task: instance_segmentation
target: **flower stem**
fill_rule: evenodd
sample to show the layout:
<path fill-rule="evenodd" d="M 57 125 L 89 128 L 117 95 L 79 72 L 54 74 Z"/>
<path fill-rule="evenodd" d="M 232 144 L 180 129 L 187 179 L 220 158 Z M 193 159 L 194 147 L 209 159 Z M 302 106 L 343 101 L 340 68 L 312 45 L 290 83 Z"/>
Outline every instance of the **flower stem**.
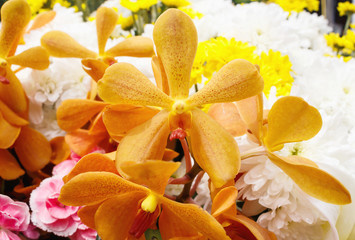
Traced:
<path fill-rule="evenodd" d="M 204 171 L 200 171 L 202 172 L 199 172 L 191 189 L 190 190 L 190 197 L 192 197 L 196 192 L 198 186 L 202 179 L 202 176 L 203 178 L 205 172 Z"/>
<path fill-rule="evenodd" d="M 192 166 L 190 154 L 188 146 L 186 139 L 187 138 L 182 138 L 184 139 L 179 139 L 182 146 L 185 158 L 186 170 L 186 172 L 189 172 L 190 171 Z"/>
<path fill-rule="evenodd" d="M 179 202 L 185 202 L 189 197 L 190 199 L 190 191 L 192 184 L 193 179 L 197 176 L 200 171 L 202 171 L 201 167 L 196 163 L 195 163 L 189 172 L 185 174 L 185 176 L 187 175 L 191 180 L 189 183 L 185 184 L 183 190 L 180 194 L 180 195 L 176 197 L 176 201 Z"/>
<path fill-rule="evenodd" d="M 347 18 L 343 31 L 342 36 L 344 36 L 349 28 L 351 22 L 352 14 L 350 13 L 351 14 L 347 14 Z"/>

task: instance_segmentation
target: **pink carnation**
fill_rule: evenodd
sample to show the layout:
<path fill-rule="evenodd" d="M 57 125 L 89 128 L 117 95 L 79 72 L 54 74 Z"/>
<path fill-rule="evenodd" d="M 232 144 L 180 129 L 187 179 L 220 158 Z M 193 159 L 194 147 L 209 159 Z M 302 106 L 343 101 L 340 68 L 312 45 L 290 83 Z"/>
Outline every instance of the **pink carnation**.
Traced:
<path fill-rule="evenodd" d="M 0 195 L 0 240 L 21 240 L 14 232 L 22 232 L 26 233 L 29 231 L 30 215 L 29 208 L 26 203 L 22 202 L 14 201 L 9 197 L 5 195 Z M 35 231 L 31 231 L 33 239 L 40 237 Z"/>

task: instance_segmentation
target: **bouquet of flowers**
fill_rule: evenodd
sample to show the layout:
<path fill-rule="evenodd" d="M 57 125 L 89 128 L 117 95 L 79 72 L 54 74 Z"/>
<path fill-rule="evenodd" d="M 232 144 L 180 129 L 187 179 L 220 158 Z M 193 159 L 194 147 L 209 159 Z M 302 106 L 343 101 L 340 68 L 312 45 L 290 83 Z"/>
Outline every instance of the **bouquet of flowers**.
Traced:
<path fill-rule="evenodd" d="M 323 16 L 311 12 L 319 10 L 320 1 L 298 0 L 279 1 L 197 0 L 136 0 L 78 1 L 54 0 L 42 1 L 8 0 L 1 9 L 0 54 L 0 239 L 8 240 L 31 239 L 113 240 L 122 239 L 217 239 L 249 240 L 300 239 L 350 240 L 355 238 L 355 204 L 351 202 L 355 195 L 355 90 L 355 32 L 351 20 L 355 6 L 348 2 L 338 5 L 339 14 L 348 18 L 341 33 L 334 33 Z"/>

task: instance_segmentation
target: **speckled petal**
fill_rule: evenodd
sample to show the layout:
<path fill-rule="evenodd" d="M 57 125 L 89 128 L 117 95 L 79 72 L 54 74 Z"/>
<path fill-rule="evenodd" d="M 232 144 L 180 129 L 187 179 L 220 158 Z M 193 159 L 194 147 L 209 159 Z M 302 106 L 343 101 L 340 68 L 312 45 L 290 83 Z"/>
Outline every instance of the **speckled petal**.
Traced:
<path fill-rule="evenodd" d="M 154 55 L 155 54 L 154 49 L 153 42 L 150 38 L 139 36 L 136 36 L 128 38 L 114 46 L 107 51 L 106 51 L 105 55 L 113 57 L 120 56 L 144 57 L 150 57 Z"/>
<path fill-rule="evenodd" d="M 101 7 L 97 10 L 96 17 L 96 25 L 98 42 L 99 50 L 99 54 L 102 55 L 104 54 L 105 50 L 106 43 L 108 39 L 113 31 L 117 23 L 118 18 L 118 14 L 111 8 L 105 7 Z"/>

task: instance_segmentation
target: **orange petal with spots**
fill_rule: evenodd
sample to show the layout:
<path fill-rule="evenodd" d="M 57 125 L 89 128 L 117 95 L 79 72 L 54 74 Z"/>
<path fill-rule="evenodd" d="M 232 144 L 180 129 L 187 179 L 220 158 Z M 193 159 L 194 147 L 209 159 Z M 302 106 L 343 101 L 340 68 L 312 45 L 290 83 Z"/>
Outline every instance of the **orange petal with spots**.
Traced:
<path fill-rule="evenodd" d="M 332 176 L 326 172 L 313 165 L 310 160 L 302 158 L 297 156 L 291 157 L 282 157 L 272 153 L 268 151 L 268 156 L 271 161 L 285 172 L 303 191 L 311 196 L 316 198 L 322 201 L 333 204 L 342 205 L 351 203 L 351 196 L 348 190 L 344 187 L 342 183 Z"/>
<path fill-rule="evenodd" d="M 142 192 L 146 194 L 150 191 L 146 188 L 130 182 L 124 179 L 113 173 L 107 172 L 88 172 L 77 175 L 69 181 L 62 187 L 59 199 L 60 202 L 66 205 L 75 206 L 94 205 L 99 203 L 105 200 L 116 196 L 121 194 L 133 192 Z M 118 214 L 109 214 L 112 215 L 120 215 Z"/>
<path fill-rule="evenodd" d="M 43 35 L 41 39 L 41 45 L 48 51 L 51 56 L 63 58 L 96 58 L 97 54 L 94 52 L 81 45 L 74 39 L 66 33 L 59 31 L 50 31 Z"/>
<path fill-rule="evenodd" d="M 118 175 L 118 174 L 114 161 L 112 160 L 108 157 L 103 154 L 96 153 L 92 153 L 85 156 L 81 159 L 79 161 L 74 167 L 68 175 L 63 178 L 63 179 L 65 183 L 67 182 L 74 177 L 80 174 L 80 173 L 89 172 L 110 172 Z"/>
<path fill-rule="evenodd" d="M 101 7 L 97 10 L 96 17 L 96 26 L 98 42 L 99 50 L 99 54 L 102 55 L 104 54 L 105 50 L 106 43 L 111 34 L 115 28 L 118 18 L 118 14 L 111 8 L 105 7 Z"/>
<path fill-rule="evenodd" d="M 268 128 L 266 137 L 264 139 L 265 144 L 270 151 L 280 150 L 283 146 L 284 143 L 295 142 L 307 140 L 313 137 L 318 133 L 322 126 L 322 119 L 320 114 L 317 109 L 311 106 L 300 97 L 288 96 L 279 99 L 272 107 L 268 115 Z"/>
<path fill-rule="evenodd" d="M 171 98 L 159 90 L 147 77 L 131 64 L 125 63 L 116 63 L 109 67 L 106 71 L 102 79 L 98 83 L 98 94 L 103 100 L 112 103 L 121 103 L 141 105 L 159 106 L 161 107 L 168 108 L 172 105 L 173 101 Z"/>
<path fill-rule="evenodd" d="M 129 161 L 143 162 L 144 160 L 155 159 L 162 159 L 167 141 L 168 136 L 170 132 L 168 125 L 168 111 L 162 111 L 151 119 L 140 125 L 128 132 L 126 136 L 122 140 L 119 145 L 117 152 L 116 159 L 116 165 L 118 169 L 120 169 L 120 165 L 124 162 Z M 127 174 L 119 170 L 119 172 L 124 176 Z"/>
<path fill-rule="evenodd" d="M 235 137 L 244 135 L 246 132 L 246 125 L 242 119 L 238 111 L 237 106 L 233 103 L 216 103 L 218 104 L 214 104 L 209 108 L 208 112 L 208 116 L 209 115 L 214 119 L 222 126 L 233 136 Z"/>
<path fill-rule="evenodd" d="M 1 11 L 1 19 L 0 42 L 0 57 L 6 57 L 9 55 L 11 48 L 15 48 L 25 28 L 29 22 L 31 17 L 31 10 L 28 4 L 25 0 L 11 0 L 13 1 L 8 1 L 2 6 Z"/>
<path fill-rule="evenodd" d="M 14 112 L 5 104 L 0 100 L 0 111 L 2 114 L 4 119 L 10 124 L 14 126 L 24 126 L 29 124 L 29 122 L 28 121 L 24 119 L 19 116 Z"/>
<path fill-rule="evenodd" d="M 160 59 L 158 56 L 153 56 L 151 61 L 152 67 L 153 72 L 156 83 L 159 89 L 163 91 L 165 94 L 169 95 L 169 87 L 167 77 L 164 68 Z"/>
<path fill-rule="evenodd" d="M 154 49 L 153 41 L 149 38 L 140 36 L 135 36 L 126 39 L 109 49 L 105 54 L 112 57 L 121 56 L 142 57 L 151 57 L 155 54 Z"/>
<path fill-rule="evenodd" d="M 81 61 L 83 66 L 84 71 L 92 77 L 96 82 L 102 78 L 105 72 L 105 71 L 109 65 L 99 60 L 93 59 L 84 59 Z"/>
<path fill-rule="evenodd" d="M 180 163 L 160 161 L 158 160 L 148 160 L 141 163 L 133 162 L 134 161 L 129 162 L 125 162 L 120 165 L 121 170 L 125 173 L 127 177 L 126 179 L 135 183 L 146 186 L 150 189 L 160 194 L 164 194 L 165 188 L 169 179 L 172 175 L 179 167 Z"/>
<path fill-rule="evenodd" d="M 236 203 L 238 195 L 238 191 L 234 186 L 230 186 L 223 189 L 217 193 L 213 200 L 213 202 L 211 212 L 212 216 L 216 218 L 218 220 L 220 216 L 221 215 L 225 214 L 236 215 L 237 213 Z"/>
<path fill-rule="evenodd" d="M 9 123 L 9 122 L 5 120 L 2 113 L 0 111 L 0 149 L 6 149 L 12 146 L 18 137 L 20 133 L 21 129 L 21 127 L 17 127 L 10 124 Z"/>
<path fill-rule="evenodd" d="M 129 231 L 133 223 L 139 208 L 139 202 L 145 195 L 141 192 L 131 192 L 133 193 L 128 193 L 118 196 L 116 196 L 106 201 L 100 206 L 96 212 L 95 217 L 95 224 L 98 234 L 102 239 L 113 240 L 124 240 L 129 239 Z M 116 213 L 118 214 L 111 214 Z"/>
<path fill-rule="evenodd" d="M 202 89 L 190 97 L 188 101 L 191 105 L 191 107 L 196 106 L 200 106 L 204 104 L 224 102 L 230 102 L 237 101 L 259 94 L 263 89 L 263 80 L 259 73 L 258 69 L 251 63 L 243 59 L 236 59 L 231 61 L 222 67 Z"/>
<path fill-rule="evenodd" d="M 56 137 L 50 140 L 50 144 L 52 151 L 51 162 L 56 165 L 65 160 L 68 159 L 69 156 L 71 152 L 69 145 L 65 142 L 65 138 L 62 136 L 58 136 L 60 137 Z"/>
<path fill-rule="evenodd" d="M 150 119 L 160 111 L 158 109 L 152 108 L 131 105 L 121 104 L 116 105 L 111 105 L 106 107 L 103 113 L 103 120 L 109 134 L 115 139 L 117 139 L 116 136 L 121 137 L 126 134 L 128 131 Z"/>
<path fill-rule="evenodd" d="M 26 127 L 22 127 L 21 132 L 19 136 L 14 145 L 15 151 L 21 163 L 25 169 L 32 172 L 37 171 L 41 169 L 48 164 L 51 158 L 52 151 L 50 144 L 46 138 L 39 132 L 29 127 L 25 126 Z"/>
<path fill-rule="evenodd" d="M 237 144 L 232 136 L 221 126 L 204 112 L 198 109 L 194 109 L 192 112 L 192 127 L 190 131 L 191 141 L 191 146 L 195 159 L 204 171 L 206 171 L 210 177 L 213 183 L 217 188 L 223 185 L 232 179 L 234 179 L 238 172 L 240 167 L 240 156 Z"/>
<path fill-rule="evenodd" d="M 192 66 L 194 61 L 198 42 L 196 29 L 190 17 L 182 11 L 171 8 L 163 13 L 158 19 L 154 27 L 153 34 L 154 42 L 156 46 L 157 54 L 161 59 L 166 73 L 169 84 L 170 94 L 171 97 L 179 99 L 187 98 L 189 94 L 189 84 Z"/>
<path fill-rule="evenodd" d="M 81 99 L 68 99 L 63 102 L 59 107 L 57 111 L 57 117 L 58 125 L 64 130 L 69 132 L 78 129 L 84 125 L 105 107 L 107 104 L 103 102 L 91 100 Z"/>
<path fill-rule="evenodd" d="M 188 204 L 180 203 L 161 197 L 162 207 L 162 212 L 167 211 L 165 214 L 168 215 L 169 219 L 173 218 L 177 219 L 173 222 L 181 222 L 183 226 L 188 226 L 196 231 L 201 233 L 204 236 L 212 240 L 225 240 L 230 239 L 226 234 L 222 226 L 208 213 L 201 208 L 196 205 L 192 204 Z M 164 221 L 164 222 L 160 219 L 158 224 L 163 224 L 164 228 L 161 228 L 160 230 L 163 236 L 170 236 L 169 232 L 176 234 L 175 237 L 185 237 L 185 233 L 181 228 L 179 232 L 175 225 L 169 224 L 169 222 Z M 187 233 L 193 232 L 190 230 L 185 232 Z"/>
<path fill-rule="evenodd" d="M 49 61 L 49 55 L 47 51 L 42 47 L 38 46 L 39 47 L 34 47 L 24 51 L 21 53 L 17 55 L 10 57 L 7 58 L 8 63 L 11 64 L 19 65 L 23 67 L 27 67 L 38 70 L 43 70 L 47 68 L 48 68 L 50 62 Z"/>
<path fill-rule="evenodd" d="M 17 161 L 13 156 L 13 155 L 8 152 L 8 151 L 4 149 L 0 149 L 0 177 L 5 180 L 12 180 L 16 179 L 22 175 L 26 173 L 25 172 L 20 166 Z"/>
<path fill-rule="evenodd" d="M 56 14 L 56 12 L 51 10 L 52 11 L 49 11 L 43 12 L 37 15 L 33 20 L 31 27 L 26 31 L 29 32 L 33 30 L 38 29 L 44 26 L 50 22 L 55 18 Z"/>
<path fill-rule="evenodd" d="M 93 229 L 95 229 L 95 215 L 98 208 L 100 207 L 101 203 L 98 204 L 89 206 L 84 206 L 83 208 L 79 209 L 78 213 L 77 213 L 80 218 L 81 222 L 85 224 L 87 226 Z"/>

